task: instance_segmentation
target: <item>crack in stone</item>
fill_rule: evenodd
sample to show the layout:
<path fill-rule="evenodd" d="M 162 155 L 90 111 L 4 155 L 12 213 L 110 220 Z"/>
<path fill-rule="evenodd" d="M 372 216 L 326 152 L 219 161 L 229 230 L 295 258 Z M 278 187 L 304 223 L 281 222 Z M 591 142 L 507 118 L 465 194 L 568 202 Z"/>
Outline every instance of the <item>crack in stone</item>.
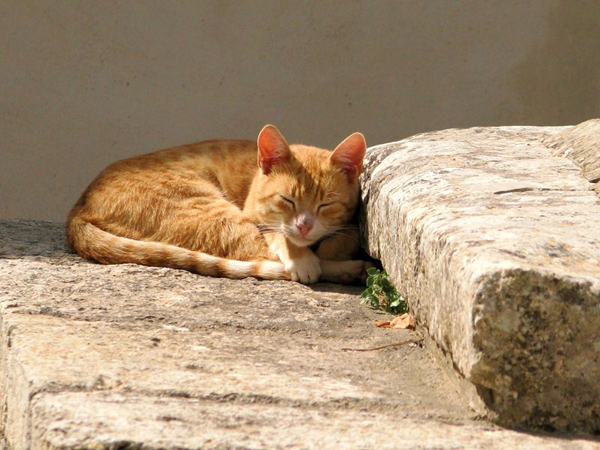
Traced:
<path fill-rule="evenodd" d="M 292 408 L 305 409 L 335 411 L 333 410 L 354 411 L 387 412 L 396 412 L 402 409 L 402 404 L 393 402 L 385 402 L 383 398 L 367 399 L 345 397 L 323 401 L 315 401 L 295 399 L 290 399 L 274 396 L 233 392 L 229 393 L 212 393 L 196 395 L 192 393 L 176 390 L 152 391 L 134 389 L 126 387 L 119 389 L 99 389 L 93 386 L 88 386 L 81 384 L 73 384 L 51 383 L 30 394 L 29 398 L 31 402 L 41 394 L 61 394 L 80 393 L 93 394 L 98 393 L 129 395 L 158 399 L 162 398 L 183 399 L 202 402 L 242 405 L 267 405 Z"/>
<path fill-rule="evenodd" d="M 500 195 L 510 193 L 533 192 L 531 191 L 540 192 L 554 191 L 561 192 L 576 192 L 579 190 L 573 189 L 558 189 L 544 188 L 524 187 L 517 188 L 506 190 L 501 190 L 492 193 L 495 195 Z"/>

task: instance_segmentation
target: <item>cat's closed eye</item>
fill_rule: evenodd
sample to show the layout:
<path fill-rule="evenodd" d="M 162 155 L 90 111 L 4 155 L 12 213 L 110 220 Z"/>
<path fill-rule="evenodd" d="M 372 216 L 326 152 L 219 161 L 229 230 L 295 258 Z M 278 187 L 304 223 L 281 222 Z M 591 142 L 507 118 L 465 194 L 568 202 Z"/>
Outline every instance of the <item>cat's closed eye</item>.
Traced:
<path fill-rule="evenodd" d="M 317 210 L 317 214 L 322 212 L 324 208 L 326 208 L 333 205 L 334 203 L 335 202 L 330 202 L 328 203 L 324 203 L 318 206 Z"/>
<path fill-rule="evenodd" d="M 294 201 L 294 200 L 284 196 L 280 196 L 281 199 L 289 206 L 294 210 L 296 209 L 296 205 Z"/>

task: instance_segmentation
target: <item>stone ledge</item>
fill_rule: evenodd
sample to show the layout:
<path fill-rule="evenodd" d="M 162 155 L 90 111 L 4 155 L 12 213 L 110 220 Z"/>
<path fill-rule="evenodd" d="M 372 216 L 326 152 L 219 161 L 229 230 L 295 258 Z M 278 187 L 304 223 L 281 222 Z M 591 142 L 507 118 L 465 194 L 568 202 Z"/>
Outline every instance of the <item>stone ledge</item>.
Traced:
<path fill-rule="evenodd" d="M 362 219 L 363 237 L 371 256 L 379 258 L 401 292 L 406 296 L 419 322 L 451 362 L 459 378 L 467 380 L 467 394 L 474 407 L 508 426 L 600 432 L 600 233 L 600 201 L 578 167 L 566 158 L 554 157 L 544 144 L 572 127 L 503 127 L 448 130 L 422 134 L 394 143 L 374 147 L 368 150 L 362 183 L 365 206 Z"/>
<path fill-rule="evenodd" d="M 372 347 L 418 337 L 414 331 L 377 329 L 372 325 L 381 315 L 359 304 L 360 288 L 321 284 L 309 288 L 295 283 L 207 278 L 181 271 L 132 265 L 104 266 L 89 263 L 65 251 L 63 225 L 31 221 L 0 221 L 0 434 L 7 449 L 88 449 L 143 448 L 186 449 L 306 448 L 321 449 L 356 448 L 399 449 L 515 448 L 596 449 L 598 444 L 591 439 L 560 436 L 539 436 L 507 430 L 478 420 L 422 347 L 398 347 L 379 352 L 341 352 L 341 347 Z"/>

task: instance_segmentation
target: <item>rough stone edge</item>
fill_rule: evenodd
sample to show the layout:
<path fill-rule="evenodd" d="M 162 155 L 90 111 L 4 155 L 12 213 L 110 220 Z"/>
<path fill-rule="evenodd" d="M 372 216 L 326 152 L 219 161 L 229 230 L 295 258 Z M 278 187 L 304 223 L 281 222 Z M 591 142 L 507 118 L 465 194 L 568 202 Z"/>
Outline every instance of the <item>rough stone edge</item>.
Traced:
<path fill-rule="evenodd" d="M 482 400 L 476 386 L 463 375 L 454 362 L 450 353 L 442 348 L 431 334 L 428 327 L 421 323 L 417 316 L 416 321 L 417 330 L 424 338 L 423 344 L 445 374 L 456 390 L 467 402 L 472 409 L 482 418 L 493 422 L 497 422 L 497 414 L 489 409 Z M 396 142 L 381 144 L 367 149 L 367 157 L 371 158 L 371 162 L 361 176 L 365 179 L 370 179 L 372 174 L 388 157 L 396 152 L 396 143 L 404 141 L 425 139 L 430 135 L 436 136 L 447 129 L 438 131 L 419 133 Z M 360 237 L 362 247 L 370 256 L 383 262 L 381 251 L 381 245 L 379 241 L 368 245 L 369 225 L 367 218 L 367 206 L 365 202 L 365 197 L 363 192 L 362 203 L 359 213 L 359 221 L 361 230 Z M 374 148 L 383 149 L 379 153 L 368 153 Z M 371 196 L 370 182 L 366 182 L 369 187 L 367 198 Z M 388 270 L 393 281 L 394 274 Z M 365 180 L 360 183 L 364 189 Z M 409 311 L 412 309 L 409 302 Z"/>
<path fill-rule="evenodd" d="M 416 316 L 417 331 L 424 337 L 424 345 L 435 360 L 447 376 L 447 378 L 453 385 L 455 389 L 467 402 L 472 409 L 482 418 L 489 420 L 493 422 L 497 422 L 498 417 L 496 413 L 490 410 L 483 401 L 476 385 L 466 378 L 456 364 L 453 359 L 450 351 L 446 350 L 440 346 L 435 338 L 430 332 L 429 327 L 419 321 L 419 317 Z M 376 242 L 374 248 L 372 247 L 368 253 L 373 257 L 380 260 L 388 272 L 391 280 L 394 281 L 395 275 L 395 270 L 391 270 L 385 261 L 385 255 L 381 255 L 381 242 Z M 361 239 L 363 248 L 367 248 L 365 243 L 367 232 L 365 227 L 361 233 Z M 366 208 L 362 208 L 360 212 L 361 216 L 361 228 L 366 218 Z M 414 312 L 412 307 L 409 300 L 409 311 Z M 382 157 L 379 162 L 383 161 L 386 157 Z M 405 294 L 402 289 L 398 290 Z M 417 136 L 422 136 L 425 134 L 421 134 Z M 407 246 L 409 241 L 407 238 Z"/>
<path fill-rule="evenodd" d="M 596 183 L 600 182 L 600 119 L 591 119 L 547 138 L 542 141 L 543 144 L 552 150 L 552 154 L 555 156 L 568 158 L 581 168 L 583 176 L 591 183 Z"/>

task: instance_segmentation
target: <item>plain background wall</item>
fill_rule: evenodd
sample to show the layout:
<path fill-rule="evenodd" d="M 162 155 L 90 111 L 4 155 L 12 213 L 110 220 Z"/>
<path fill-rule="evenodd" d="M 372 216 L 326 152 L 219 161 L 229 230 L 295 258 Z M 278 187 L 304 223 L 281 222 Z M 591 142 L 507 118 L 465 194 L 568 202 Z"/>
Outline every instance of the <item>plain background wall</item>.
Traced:
<path fill-rule="evenodd" d="M 291 142 L 299 142 L 331 148 L 352 131 L 362 131 L 371 145 L 397 140 L 418 132 L 454 127 L 521 124 L 542 125 L 574 124 L 600 115 L 600 0 L 564 0 L 290 1 L 245 1 L 103 0 L 55 1 L 1 0 L 0 9 L 0 218 L 37 218 L 63 221 L 80 193 L 101 169 L 118 158 L 210 138 L 254 138 L 265 123 L 275 123 Z"/>

